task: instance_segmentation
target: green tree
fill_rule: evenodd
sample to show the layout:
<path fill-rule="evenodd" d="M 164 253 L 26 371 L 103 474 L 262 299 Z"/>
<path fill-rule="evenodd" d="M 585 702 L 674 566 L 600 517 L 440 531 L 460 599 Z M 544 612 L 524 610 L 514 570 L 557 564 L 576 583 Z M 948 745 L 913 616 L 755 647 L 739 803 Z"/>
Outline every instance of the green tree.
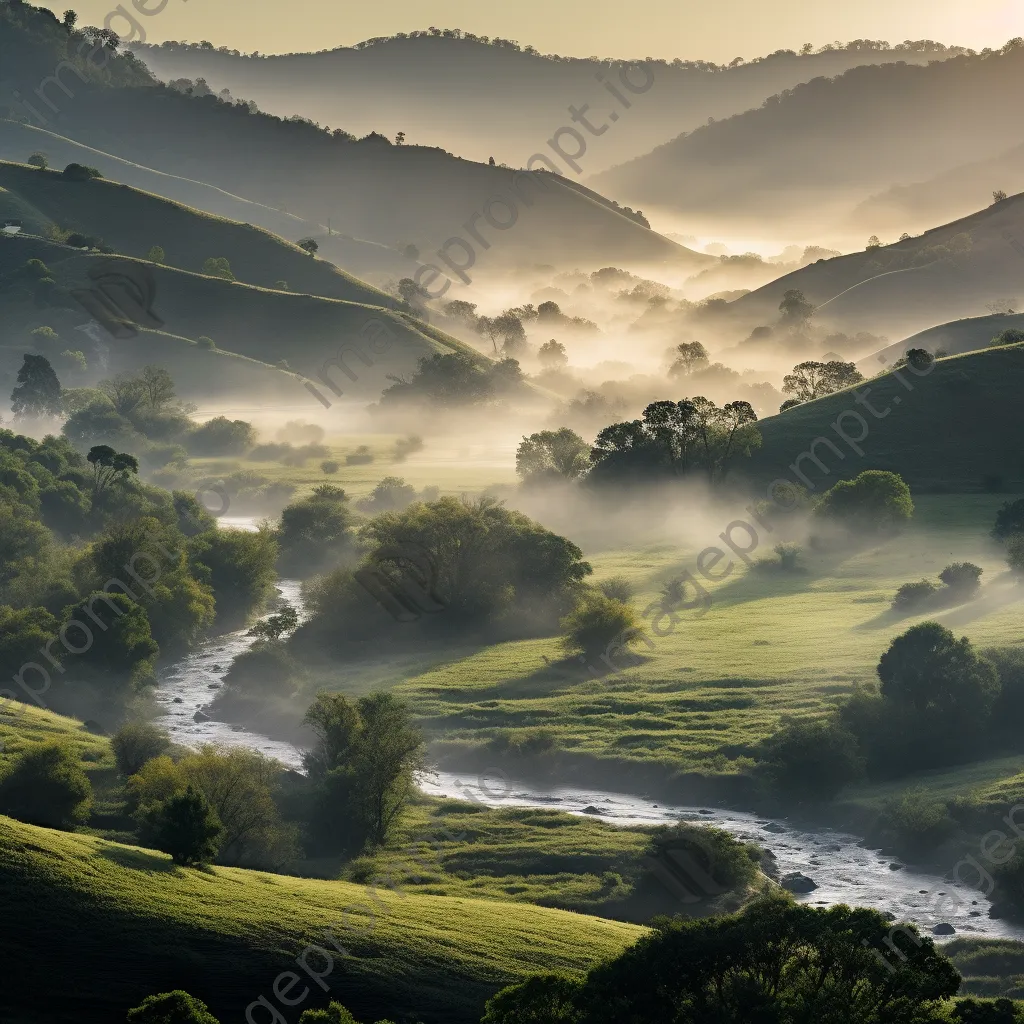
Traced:
<path fill-rule="evenodd" d="M 210 257 L 205 260 L 203 266 L 202 271 L 205 275 L 224 279 L 230 281 L 235 281 L 228 259 L 225 257 Z"/>
<path fill-rule="evenodd" d="M 59 380 L 50 363 L 45 357 L 26 353 L 23 357 L 23 364 L 17 375 L 17 384 L 11 395 L 11 407 L 15 417 L 32 416 L 60 416 L 63 410 L 61 398 L 62 390 Z"/>
<path fill-rule="evenodd" d="M 71 828 L 88 817 L 92 799 L 92 786 L 74 749 L 69 745 L 57 741 L 29 747 L 14 763 L 0 769 L 0 812 L 30 823 L 57 829 Z"/>
<path fill-rule="evenodd" d="M 855 364 L 835 360 L 829 362 L 805 361 L 793 368 L 793 372 L 784 377 L 783 391 L 788 394 L 793 394 L 796 400 L 802 403 L 816 399 L 862 382 L 865 378 L 857 369 Z"/>
<path fill-rule="evenodd" d="M 824 494 L 815 508 L 815 516 L 833 522 L 847 529 L 871 533 L 892 531 L 909 522 L 915 510 L 910 490 L 898 474 L 869 469 L 851 481 L 841 481 Z"/>
<path fill-rule="evenodd" d="M 138 460 L 130 454 L 117 452 L 109 446 L 99 445 L 91 448 L 86 457 L 93 468 L 93 491 L 94 495 L 106 489 L 115 482 L 125 480 L 131 475 L 138 475 Z"/>
<path fill-rule="evenodd" d="M 541 364 L 546 370 L 556 370 L 565 367 L 569 361 L 564 345 L 555 339 L 551 339 L 541 345 L 538 351 L 538 357 Z"/>
<path fill-rule="evenodd" d="M 218 1020 L 211 1013 L 205 1003 L 181 990 L 149 996 L 138 1006 L 128 1011 L 127 1016 L 128 1024 L 219 1024 Z"/>
<path fill-rule="evenodd" d="M 517 985 L 502 990 L 488 1002 L 481 1024 L 584 1024 L 584 1018 L 576 1003 L 584 986 L 580 980 L 559 975 L 536 975 Z"/>
<path fill-rule="evenodd" d="M 37 152 L 30 155 L 28 159 L 28 164 L 42 170 L 48 169 L 49 165 L 48 157 L 41 153 Z"/>
<path fill-rule="evenodd" d="M 285 634 L 294 630 L 298 624 L 298 614 L 295 609 L 286 604 L 279 612 L 255 624 L 248 634 L 266 642 L 277 643 Z"/>
<path fill-rule="evenodd" d="M 154 365 L 146 365 L 139 376 L 139 382 L 145 401 L 152 410 L 159 412 L 168 407 L 174 400 L 176 396 L 174 382 L 169 372 L 164 368 Z"/>
<path fill-rule="evenodd" d="M 80 182 L 103 178 L 102 174 L 97 168 L 87 165 L 72 162 L 65 167 L 62 173 L 63 177 L 67 180 Z"/>
<path fill-rule="evenodd" d="M 160 648 L 152 636 L 150 622 L 145 609 L 124 594 L 97 591 L 64 610 L 63 617 L 69 641 L 77 647 L 88 645 L 78 656 L 82 668 L 110 694 L 120 696 L 130 687 L 140 687 L 153 681 L 153 667 Z M 73 622 L 81 623 L 84 628 L 67 626 Z"/>
<path fill-rule="evenodd" d="M 480 404 L 490 401 L 494 395 L 494 385 L 490 377 L 472 357 L 461 352 L 451 352 L 420 359 L 417 370 L 410 379 L 388 377 L 395 382 L 381 394 L 381 403 L 386 406 L 393 404 L 424 401 L 432 404 L 455 407 Z"/>
<path fill-rule="evenodd" d="M 377 846 L 386 840 L 415 789 L 415 776 L 425 767 L 423 737 L 413 724 L 407 706 L 391 693 L 374 693 L 361 698 L 353 705 L 341 695 L 321 692 L 307 712 L 305 721 L 317 737 L 317 743 L 304 759 L 305 766 L 320 793 L 321 817 L 335 827 L 347 819 L 368 842 Z"/>
<path fill-rule="evenodd" d="M 984 571 L 981 567 L 968 562 L 958 562 L 946 566 L 939 575 L 939 579 L 950 588 L 964 595 L 971 595 L 980 588 L 980 579 Z"/>
<path fill-rule="evenodd" d="M 166 731 L 149 723 L 131 722 L 122 726 L 111 738 L 111 744 L 118 770 L 122 777 L 127 778 L 135 774 L 149 761 L 164 754 L 170 746 L 170 739 Z"/>
<path fill-rule="evenodd" d="M 313 237 L 304 237 L 298 241 L 297 245 L 311 256 L 315 256 L 319 249 L 319 244 Z"/>
<path fill-rule="evenodd" d="M 933 709 L 949 715 L 962 715 L 966 720 L 984 717 L 999 692 L 998 675 L 993 665 L 978 654 L 966 637 L 957 639 L 951 631 L 935 622 L 926 622 L 917 625 L 892 641 L 889 648 L 882 656 L 877 669 L 882 697 L 921 711 Z"/>
<path fill-rule="evenodd" d="M 920 1024 L 941 1019 L 943 1001 L 955 995 L 961 982 L 957 971 L 928 937 L 891 936 L 892 926 L 878 911 L 841 906 L 819 909 L 780 897 L 759 899 L 738 915 L 662 922 L 615 959 L 593 969 L 580 987 L 530 981 L 503 991 L 488 1004 L 487 1024 L 559 1020 L 582 1024 L 622 1024 L 626 1022 L 676 1022 L 690 1024 L 750 1024 L 754 1021 L 776 1024 L 895 1024 Z M 894 940 L 899 949 L 898 969 L 878 953 Z M 561 1016 L 544 1016 L 552 1005 Z"/>
<path fill-rule="evenodd" d="M 272 596 L 277 581 L 276 564 L 281 549 L 275 533 L 270 527 L 262 526 L 255 531 L 249 531 L 213 528 L 197 535 L 189 542 L 188 549 L 195 576 L 211 588 L 215 599 L 218 621 L 245 619 Z"/>
<path fill-rule="evenodd" d="M 556 431 L 546 430 L 524 437 L 516 452 L 516 471 L 524 481 L 532 483 L 555 480 L 575 480 L 585 475 L 590 465 L 590 446 L 577 434 L 569 428 L 562 428 Z"/>
<path fill-rule="evenodd" d="M 1024 342 L 1024 330 L 1012 328 L 1002 332 L 989 343 L 992 346 L 1002 346 L 1018 344 Z"/>
<path fill-rule="evenodd" d="M 997 511 L 996 520 L 992 532 L 992 537 L 996 540 L 1005 542 L 1016 534 L 1024 534 L 1024 497 L 1015 501 L 1006 503 Z"/>
<path fill-rule="evenodd" d="M 860 754 L 856 737 L 834 718 L 810 720 L 784 720 L 780 727 L 761 744 L 756 757 L 762 770 L 774 787 L 785 796 L 799 800 L 822 801 L 831 800 L 847 785 L 862 778 L 864 773 L 864 761 Z"/>
<path fill-rule="evenodd" d="M 803 328 L 813 316 L 815 311 L 813 304 L 807 301 L 802 291 L 794 289 L 788 289 L 778 307 L 784 324 L 794 327 Z"/>
<path fill-rule="evenodd" d="M 8 605 L 0 605 L 0 677 L 10 678 L 27 662 L 34 661 L 42 647 L 56 635 L 58 624 L 54 616 L 44 608 L 40 607 L 16 609 Z M 0 544 L 0 566 L 5 560 L 2 543 Z M 3 519 L 0 519 L 0 530 L 3 526 Z"/>
<path fill-rule="evenodd" d="M 192 866 L 207 862 L 216 856 L 224 830 L 208 800 L 191 784 L 183 794 L 172 796 L 157 809 L 154 822 L 157 848 L 171 855 L 175 863 L 184 866 Z"/>
<path fill-rule="evenodd" d="M 374 488 L 368 497 L 358 503 L 359 510 L 367 514 L 372 515 L 387 511 L 393 511 L 405 509 L 416 500 L 416 490 L 402 478 L 394 476 L 389 476 L 382 479 Z"/>
<path fill-rule="evenodd" d="M 302 574 L 328 567 L 354 551 L 355 537 L 354 529 L 355 518 L 344 490 L 324 483 L 315 488 L 308 497 L 290 504 L 282 511 L 278 533 L 282 564 L 290 571 Z"/>
<path fill-rule="evenodd" d="M 251 423 L 241 420 L 230 420 L 223 416 L 217 416 L 194 429 L 186 440 L 186 446 L 191 454 L 201 457 L 233 455 L 242 455 L 256 444 L 257 434 Z"/>
<path fill-rule="evenodd" d="M 672 351 L 674 358 L 668 372 L 670 378 L 676 379 L 688 376 L 694 372 L 709 365 L 709 357 L 706 349 L 699 341 L 678 344 Z"/>
<path fill-rule="evenodd" d="M 154 245 L 147 251 L 146 259 L 153 263 L 162 264 L 166 264 L 166 256 L 165 251 L 160 245 Z"/>

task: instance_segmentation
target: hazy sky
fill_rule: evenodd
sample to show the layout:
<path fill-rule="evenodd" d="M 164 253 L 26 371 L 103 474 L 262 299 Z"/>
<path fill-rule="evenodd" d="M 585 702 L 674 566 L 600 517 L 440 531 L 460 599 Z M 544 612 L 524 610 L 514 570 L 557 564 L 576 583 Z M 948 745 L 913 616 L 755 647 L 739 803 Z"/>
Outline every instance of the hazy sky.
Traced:
<path fill-rule="evenodd" d="M 203 40 L 247 51 L 280 52 L 321 49 L 353 44 L 366 38 L 435 25 L 518 39 L 543 51 L 580 56 L 700 58 L 723 62 L 737 56 L 752 57 L 778 49 L 857 38 L 912 39 L 930 38 L 977 48 L 1001 46 L 1008 38 L 1024 34 L 1024 5 L 1018 0 L 772 0 L 591 0 L 583 5 L 571 0 L 516 0 L 508 3 L 474 0 L 378 0 L 372 3 L 340 3 L 336 0 L 289 0 L 288 4 L 253 0 L 135 0 L 139 7 L 163 11 L 141 19 L 150 40 L 176 39 Z M 82 24 L 100 24 L 118 5 L 112 0 L 81 0 L 74 4 Z M 122 19 L 114 19 L 109 26 L 124 36 L 130 30 Z M 60 15 L 68 0 L 46 4 Z M 129 11 L 131 0 L 122 0 Z"/>

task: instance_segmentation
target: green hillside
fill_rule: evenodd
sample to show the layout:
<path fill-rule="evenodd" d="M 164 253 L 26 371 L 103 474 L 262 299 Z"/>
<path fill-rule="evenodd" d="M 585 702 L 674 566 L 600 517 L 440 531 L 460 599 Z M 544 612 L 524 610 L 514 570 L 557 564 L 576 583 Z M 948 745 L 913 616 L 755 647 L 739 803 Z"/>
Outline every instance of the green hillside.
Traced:
<path fill-rule="evenodd" d="M 955 355 L 986 348 L 994 338 L 1009 329 L 1024 330 L 1024 314 L 999 313 L 985 316 L 971 317 L 935 326 L 905 339 L 861 361 L 860 367 L 864 373 L 875 372 L 881 364 L 878 356 L 884 355 L 889 362 L 901 358 L 910 348 L 923 348 L 932 353 L 943 351 L 948 355 Z"/>
<path fill-rule="evenodd" d="M 964 218 L 934 228 L 921 235 L 827 260 L 822 260 L 780 278 L 734 301 L 727 309 L 738 331 L 777 321 L 779 303 L 788 289 L 800 290 L 816 308 L 814 323 L 849 331 L 867 330 L 899 338 L 941 323 L 981 313 L 992 300 L 1017 295 L 1024 268 L 1020 238 L 1024 238 L 1024 193 L 991 205 Z"/>
<path fill-rule="evenodd" d="M 306 294 L 277 291 L 174 268 L 145 263 L 155 282 L 153 309 L 163 322 L 163 333 L 144 333 L 140 338 L 117 341 L 107 337 L 103 355 L 115 370 L 155 361 L 165 362 L 182 384 L 183 396 L 220 395 L 253 387 L 285 394 L 299 404 L 316 400 L 299 387 L 293 373 L 309 377 L 331 400 L 335 397 L 318 379 L 325 362 L 335 360 L 342 348 L 358 347 L 367 361 L 350 353 L 344 360 L 355 380 L 335 366 L 328 375 L 347 397 L 373 398 L 388 384 L 387 375 L 414 371 L 417 359 L 439 352 L 461 351 L 482 363 L 488 361 L 460 342 L 395 310 Z M 40 325 L 53 326 L 64 339 L 75 338 L 75 348 L 87 344 L 87 339 L 71 332 L 91 318 L 69 295 L 72 290 L 93 287 L 88 272 L 105 261 L 125 259 L 84 252 L 33 237 L 17 236 L 0 243 L 0 292 L 5 321 L 4 346 L 19 356 L 28 342 L 28 330 Z M 60 297 L 42 308 L 24 284 L 23 267 L 28 259 L 41 259 L 51 271 Z M 258 377 L 236 375 L 237 363 L 226 373 L 207 374 L 215 354 L 181 341 L 210 337 L 219 349 L 263 363 L 266 367 L 249 366 Z M 266 375 L 280 365 L 288 373 L 283 381 L 278 373 Z M 157 342 L 157 349 L 142 342 L 142 338 Z"/>
<path fill-rule="evenodd" d="M 638 927 L 527 905 L 382 891 L 372 894 L 357 884 L 301 879 L 220 867 L 201 871 L 176 868 L 165 855 L 77 834 L 59 833 L 0 817 L 0 877 L 5 895 L 0 956 L 6 964 L 19 964 L 17 986 L 6 986 L 5 1009 L 18 1020 L 96 1022 L 118 1020 L 147 994 L 183 986 L 205 1001 L 222 1020 L 242 1020 L 246 1007 L 263 993 L 271 998 L 275 976 L 295 967 L 295 959 L 309 943 L 323 942 L 322 929 L 332 929 L 351 954 L 339 960 L 330 980 L 332 996 L 348 1004 L 361 1019 L 388 1017 L 451 1024 L 478 1021 L 484 1002 L 496 989 L 532 973 L 556 970 L 577 973 L 620 951 L 643 933 Z M 364 908 L 378 899 L 376 919 Z"/>
<path fill-rule="evenodd" d="M 400 304 L 396 299 L 360 281 L 327 262 L 312 258 L 295 244 L 251 224 L 242 224 L 204 213 L 168 199 L 115 182 L 100 180 L 87 183 L 69 182 L 57 170 L 41 171 L 22 164 L 0 162 L 0 186 L 59 227 L 100 238 L 120 254 L 145 259 L 152 246 L 159 245 L 165 252 L 167 265 L 200 273 L 207 257 L 227 257 L 235 277 L 242 282 L 273 288 L 280 279 L 287 283 L 289 290 L 394 308 Z"/>
<path fill-rule="evenodd" d="M 827 475 L 806 458 L 801 467 L 819 491 L 870 468 L 898 471 L 914 490 L 977 491 L 989 485 L 1024 490 L 1024 421 L 1020 414 L 1020 397 L 1024 382 L 1024 345 L 1014 345 L 937 360 L 929 375 L 920 378 L 905 369 L 899 375 L 914 388 L 910 392 L 892 372 L 869 381 L 869 401 L 879 413 L 891 412 L 877 419 L 855 401 L 853 390 L 837 392 L 761 422 L 764 445 L 744 470 L 761 480 L 797 479 L 790 466 L 820 437 L 830 438 L 843 454 L 842 459 L 823 443 L 815 450 L 828 469 Z M 865 415 L 868 434 L 860 443 L 863 457 L 850 450 L 831 426 L 846 409 Z M 855 440 L 863 430 L 851 413 L 841 425 Z"/>

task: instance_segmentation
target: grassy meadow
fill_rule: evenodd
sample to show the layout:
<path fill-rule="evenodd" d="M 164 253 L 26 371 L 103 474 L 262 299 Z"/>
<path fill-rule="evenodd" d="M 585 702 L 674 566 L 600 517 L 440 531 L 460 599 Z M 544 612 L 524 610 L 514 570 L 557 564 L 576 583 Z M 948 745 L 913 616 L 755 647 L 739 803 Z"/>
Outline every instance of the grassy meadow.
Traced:
<path fill-rule="evenodd" d="M 27 1021 L 42 991 L 46 993 L 49 1020 L 106 1020 L 151 993 L 185 986 L 223 1019 L 241 1019 L 248 1004 L 270 991 L 277 974 L 295 967 L 295 959 L 308 944 L 324 941 L 322 929 L 331 929 L 348 951 L 330 977 L 331 993 L 364 1019 L 417 1019 L 426 1022 L 476 1022 L 484 1000 L 500 987 L 532 973 L 551 971 L 578 973 L 623 949 L 644 932 L 639 927 L 526 904 L 370 889 L 354 883 L 313 880 L 219 867 L 201 870 L 177 868 L 166 855 L 81 834 L 66 834 L 0 818 L 0 876 L 5 894 L 5 919 L 21 921 L 17 933 L 5 928 L 0 950 L 5 963 L 18 963 L 18 985 L 9 986 L 4 1009 Z M 323 959 L 311 959 L 315 969 L 322 969 Z"/>

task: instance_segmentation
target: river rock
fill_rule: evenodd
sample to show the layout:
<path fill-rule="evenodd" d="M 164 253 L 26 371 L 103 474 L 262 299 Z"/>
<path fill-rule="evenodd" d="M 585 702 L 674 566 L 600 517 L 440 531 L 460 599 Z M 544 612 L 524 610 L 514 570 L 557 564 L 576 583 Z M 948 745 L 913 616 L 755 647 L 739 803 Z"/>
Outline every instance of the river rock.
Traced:
<path fill-rule="evenodd" d="M 770 822 L 762 827 L 764 831 L 775 834 L 781 834 L 786 832 L 786 829 L 782 826 L 774 822 Z"/>
<path fill-rule="evenodd" d="M 793 872 L 784 876 L 781 880 L 782 887 L 791 892 L 797 894 L 803 894 L 811 892 L 818 888 L 817 884 L 809 877 L 799 872 Z"/>
<path fill-rule="evenodd" d="M 198 711 L 193 715 L 193 720 L 198 723 L 211 721 L 210 717 L 202 711 Z"/>
<path fill-rule="evenodd" d="M 956 929 L 950 923 L 941 923 L 932 928 L 932 933 L 935 935 L 952 935 L 956 933 Z"/>
<path fill-rule="evenodd" d="M 221 688 L 221 683 L 214 683 L 208 684 L 207 688 L 213 690 Z"/>
<path fill-rule="evenodd" d="M 174 697 L 172 703 L 178 704 L 182 704 L 183 703 L 183 699 L 179 697 Z"/>
<path fill-rule="evenodd" d="M 589 805 L 583 809 L 581 813 L 592 815 L 602 815 L 606 813 L 606 812 L 592 805 Z"/>
<path fill-rule="evenodd" d="M 895 862 L 889 864 L 889 870 L 894 871 L 902 870 L 903 865 Z"/>

